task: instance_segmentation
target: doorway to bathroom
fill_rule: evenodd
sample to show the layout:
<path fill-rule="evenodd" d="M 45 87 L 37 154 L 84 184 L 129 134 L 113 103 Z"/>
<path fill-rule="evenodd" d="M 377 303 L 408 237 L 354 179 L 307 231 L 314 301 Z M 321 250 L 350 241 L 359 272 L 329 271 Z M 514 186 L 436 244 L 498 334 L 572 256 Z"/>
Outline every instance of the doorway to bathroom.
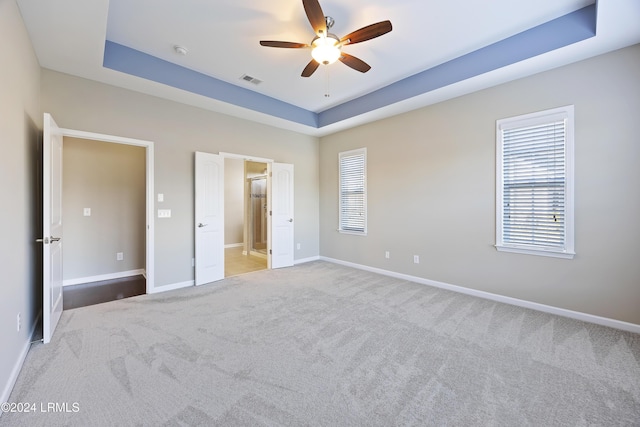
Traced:
<path fill-rule="evenodd" d="M 225 158 L 225 178 L 227 182 L 225 186 L 225 277 L 268 269 L 268 211 L 267 206 L 268 196 L 267 163 L 242 159 L 230 158 Z"/>

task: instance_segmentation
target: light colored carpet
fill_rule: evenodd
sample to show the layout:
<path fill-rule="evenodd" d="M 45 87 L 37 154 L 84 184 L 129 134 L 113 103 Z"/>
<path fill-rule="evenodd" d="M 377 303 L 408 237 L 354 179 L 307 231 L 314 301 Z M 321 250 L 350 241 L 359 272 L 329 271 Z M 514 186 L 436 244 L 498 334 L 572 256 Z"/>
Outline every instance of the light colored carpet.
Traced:
<path fill-rule="evenodd" d="M 320 261 L 290 268 L 252 273 L 197 288 L 143 296 L 64 312 L 51 344 L 32 347 L 11 397 L 11 402 L 67 403 L 71 412 L 53 413 L 4 414 L 0 419 L 1 426 L 90 426 L 265 425 L 372 426 L 380 425 L 613 426 L 640 425 L 640 336 L 633 334 L 446 291 Z"/>

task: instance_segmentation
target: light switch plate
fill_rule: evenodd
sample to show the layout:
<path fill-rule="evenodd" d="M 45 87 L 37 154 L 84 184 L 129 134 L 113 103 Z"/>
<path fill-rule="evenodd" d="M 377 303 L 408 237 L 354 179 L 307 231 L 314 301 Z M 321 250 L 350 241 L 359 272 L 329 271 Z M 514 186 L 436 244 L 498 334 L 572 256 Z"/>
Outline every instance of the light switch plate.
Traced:
<path fill-rule="evenodd" d="M 84 208 L 83 213 L 84 216 L 91 216 L 91 208 Z"/>
<path fill-rule="evenodd" d="M 170 218 L 171 216 L 171 210 L 169 209 L 158 209 L 158 218 Z"/>
<path fill-rule="evenodd" d="M 164 194 L 162 193 L 158 193 L 157 197 L 157 201 L 159 202 L 163 202 L 164 200 Z"/>

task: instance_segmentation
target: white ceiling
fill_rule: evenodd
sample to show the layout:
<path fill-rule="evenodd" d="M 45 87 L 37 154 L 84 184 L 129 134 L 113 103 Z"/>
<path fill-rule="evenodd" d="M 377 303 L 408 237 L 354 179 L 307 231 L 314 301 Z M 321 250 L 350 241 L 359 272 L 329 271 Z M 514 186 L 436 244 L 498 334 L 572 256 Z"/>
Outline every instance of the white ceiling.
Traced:
<path fill-rule="evenodd" d="M 41 66 L 69 74 L 312 135 L 323 135 L 439 101 L 640 42 L 640 0 L 599 0 L 598 6 L 597 36 L 519 63 L 319 129 L 298 124 L 102 67 L 106 39 L 221 80 L 317 113 L 361 96 L 400 80 L 591 4 L 593 0 L 445 0 L 353 0 L 347 1 L 319 0 L 324 12 L 336 20 L 332 33 L 342 36 L 368 24 L 389 19 L 393 25 L 393 31 L 381 37 L 343 48 L 345 52 L 356 56 L 373 66 L 368 73 L 362 74 L 339 63 L 321 67 L 310 79 L 299 76 L 311 57 L 307 49 L 281 49 L 261 47 L 258 40 L 278 40 L 309 43 L 314 35 L 300 0 L 275 0 L 258 2 L 251 0 L 17 0 Z M 244 73 L 264 81 L 256 86 L 239 79 Z M 188 56 L 177 55 L 172 47 L 177 44 L 188 48 Z M 331 96 L 325 97 L 327 85 Z"/>

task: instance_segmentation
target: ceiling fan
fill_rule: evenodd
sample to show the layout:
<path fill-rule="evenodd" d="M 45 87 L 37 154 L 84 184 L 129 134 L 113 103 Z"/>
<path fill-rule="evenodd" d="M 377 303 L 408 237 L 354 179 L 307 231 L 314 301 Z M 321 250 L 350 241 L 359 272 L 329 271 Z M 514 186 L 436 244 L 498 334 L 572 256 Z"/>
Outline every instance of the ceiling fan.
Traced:
<path fill-rule="evenodd" d="M 339 60 L 346 65 L 364 74 L 372 67 L 358 58 L 341 51 L 343 46 L 362 42 L 384 35 L 392 30 L 392 24 L 388 20 L 372 24 L 359 29 L 340 38 L 328 31 L 334 24 L 334 19 L 324 14 L 318 0 L 302 0 L 303 7 L 316 36 L 310 44 L 280 41 L 260 41 L 260 45 L 268 47 L 285 48 L 311 48 L 312 59 L 302 71 L 301 77 L 310 77 L 317 69 L 321 63 L 327 65 Z"/>

